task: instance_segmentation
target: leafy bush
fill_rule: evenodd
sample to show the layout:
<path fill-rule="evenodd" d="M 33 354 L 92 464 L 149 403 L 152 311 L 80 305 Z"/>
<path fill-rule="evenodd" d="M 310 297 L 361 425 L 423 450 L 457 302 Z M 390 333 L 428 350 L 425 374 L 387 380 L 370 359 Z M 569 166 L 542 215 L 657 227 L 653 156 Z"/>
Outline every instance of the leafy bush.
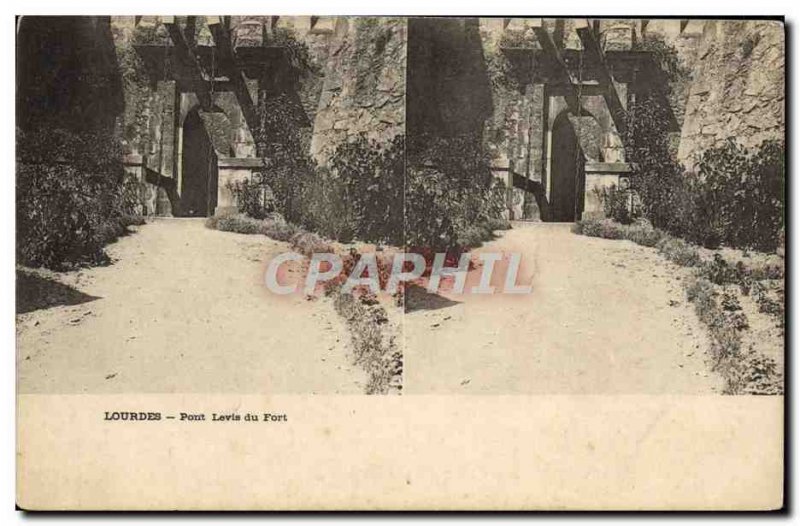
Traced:
<path fill-rule="evenodd" d="M 487 223 L 468 226 L 457 234 L 456 242 L 459 247 L 474 247 L 478 246 L 484 241 L 492 239 L 494 235 L 492 230 Z"/>
<path fill-rule="evenodd" d="M 233 196 L 240 211 L 250 217 L 257 219 L 263 219 L 276 210 L 275 196 L 270 187 L 263 180 L 261 176 L 250 179 L 226 183 L 227 187 Z"/>
<path fill-rule="evenodd" d="M 599 200 L 603 205 L 605 218 L 606 217 L 623 224 L 630 224 L 637 216 L 631 202 L 632 195 L 630 191 L 621 189 L 615 185 L 597 188 L 593 190 Z"/>
<path fill-rule="evenodd" d="M 329 167 L 318 167 L 302 149 L 298 138 L 278 138 L 262 147 L 273 156 L 266 162 L 263 176 L 229 185 L 240 211 L 251 217 L 260 219 L 277 212 L 291 222 L 330 238 L 345 242 L 357 239 L 369 242 L 403 244 L 403 213 L 404 139 L 400 135 L 388 144 L 380 144 L 361 135 L 349 142 L 341 144 L 333 153 L 329 161 Z M 292 127 L 287 117 L 281 120 L 288 127 Z"/>
<path fill-rule="evenodd" d="M 358 230 L 358 226 L 353 216 L 351 204 L 347 202 L 345 187 L 336 174 L 324 168 L 318 168 L 314 185 L 309 185 L 304 195 L 304 202 L 306 210 L 302 222 L 306 227 L 327 237 L 347 243 L 354 239 Z"/>
<path fill-rule="evenodd" d="M 783 289 L 778 289 L 778 298 L 771 297 L 766 287 L 760 281 L 753 282 L 752 295 L 756 302 L 759 312 L 773 316 L 778 322 L 779 327 L 783 328 L 785 321 L 785 313 L 784 308 L 785 301 Z"/>
<path fill-rule="evenodd" d="M 103 246 L 124 233 L 128 225 L 141 223 L 136 213 L 137 195 L 131 195 L 136 185 L 131 185 L 122 168 L 120 144 L 107 134 L 90 132 L 77 133 L 61 129 L 42 129 L 33 134 L 18 134 L 18 155 L 16 192 L 17 258 L 20 263 L 33 266 L 44 266 L 57 269 L 71 264 L 108 262 Z"/>
<path fill-rule="evenodd" d="M 577 222 L 573 225 L 572 230 L 575 233 L 591 237 L 598 237 L 606 239 L 624 239 L 625 235 L 624 226 L 609 219 L 588 218 Z"/>
<path fill-rule="evenodd" d="M 669 119 L 666 108 L 655 98 L 642 95 L 632 104 L 628 116 L 627 134 L 624 141 L 627 158 L 634 168 L 634 173 L 631 179 L 631 190 L 635 192 L 641 203 L 641 213 L 656 227 L 678 236 L 682 233 L 686 224 L 691 222 L 691 197 L 684 185 L 683 168 L 677 161 L 670 148 L 669 130 L 667 126 Z"/>
<path fill-rule="evenodd" d="M 641 95 L 631 106 L 628 113 L 627 133 L 624 139 L 627 158 L 634 168 L 631 184 L 642 205 L 642 214 L 657 228 L 710 248 L 715 248 L 722 244 L 738 248 L 772 251 L 781 248 L 784 222 L 784 145 L 778 141 L 766 141 L 756 148 L 748 150 L 730 139 L 719 146 L 705 150 L 696 162 L 696 173 L 686 173 L 675 157 L 669 133 L 667 108 L 653 96 Z M 636 46 L 651 52 L 669 78 L 680 83 L 687 75 L 674 48 L 657 39 L 645 39 Z M 616 192 L 612 190 L 604 197 L 605 215 L 623 223 L 628 222 Z"/>
<path fill-rule="evenodd" d="M 741 310 L 741 305 L 737 297 L 731 292 L 726 290 L 723 294 L 722 301 L 721 303 L 724 310 L 732 312 Z"/>
<path fill-rule="evenodd" d="M 466 248 L 474 246 L 492 238 L 492 232 L 499 227 L 507 227 L 507 222 L 502 220 L 507 189 L 502 181 L 492 176 L 489 160 L 484 149 L 473 137 L 465 136 L 445 137 L 426 137 L 418 137 L 409 151 L 405 185 L 406 203 L 405 223 L 406 227 L 406 245 L 420 249 L 446 250 L 459 247 Z"/>
<path fill-rule="evenodd" d="M 279 241 L 288 242 L 292 240 L 301 230 L 297 226 L 286 222 L 282 219 L 265 219 L 260 229 L 260 233 L 266 236 Z"/>
<path fill-rule="evenodd" d="M 237 214 L 235 215 L 225 215 L 209 217 L 206 221 L 206 226 L 222 231 L 233 232 L 244 234 L 256 234 L 260 232 L 261 225 L 261 221 L 247 216 Z"/>
<path fill-rule="evenodd" d="M 739 286 L 743 294 L 749 295 L 752 287 L 757 287 L 759 280 L 782 279 L 784 274 L 783 266 L 765 262 L 751 263 L 749 267 L 740 260 L 733 266 L 718 254 L 714 254 L 713 260 L 703 262 L 699 269 L 701 276 L 718 285 L 734 284 Z"/>
<path fill-rule="evenodd" d="M 710 248 L 715 248 L 723 244 L 733 247 L 773 252 L 781 246 L 785 209 L 783 144 L 777 141 L 766 141 L 750 151 L 730 139 L 721 145 L 704 151 L 696 163 L 696 173 L 685 173 L 670 151 L 663 112 L 655 102 L 644 98 L 631 111 L 627 152 L 636 169 L 631 183 L 642 203 L 642 212 L 654 225 L 675 235 Z M 628 220 L 615 190 L 602 196 L 606 215 L 622 222 Z"/>
<path fill-rule="evenodd" d="M 206 227 L 222 231 L 233 232 L 244 234 L 261 234 L 279 241 L 290 242 L 301 230 L 296 226 L 286 222 L 278 216 L 275 216 L 263 219 L 257 219 L 241 214 L 224 214 L 210 217 L 206 221 Z"/>
<path fill-rule="evenodd" d="M 337 220 L 327 209 L 338 204 L 327 199 L 315 201 L 316 207 L 311 210 L 313 226 L 351 234 L 361 240 L 394 244 L 403 244 L 403 232 L 405 145 L 404 136 L 397 136 L 390 144 L 382 144 L 369 140 L 362 134 L 354 140 L 340 145 L 330 158 L 330 172 L 322 190 L 332 192 L 345 206 L 344 214 Z M 333 224 L 327 223 L 333 219 Z"/>
<path fill-rule="evenodd" d="M 748 248 L 765 251 L 774 251 L 778 246 L 784 225 L 784 170 L 783 145 L 776 141 L 766 141 L 753 151 L 749 151 L 732 140 L 728 140 L 721 146 L 706 150 L 699 159 L 697 166 L 697 175 L 691 185 L 696 196 L 695 211 L 695 221 L 709 226 L 704 240 L 703 235 L 690 230 L 688 235 L 707 245 L 722 243 L 735 247 Z"/>

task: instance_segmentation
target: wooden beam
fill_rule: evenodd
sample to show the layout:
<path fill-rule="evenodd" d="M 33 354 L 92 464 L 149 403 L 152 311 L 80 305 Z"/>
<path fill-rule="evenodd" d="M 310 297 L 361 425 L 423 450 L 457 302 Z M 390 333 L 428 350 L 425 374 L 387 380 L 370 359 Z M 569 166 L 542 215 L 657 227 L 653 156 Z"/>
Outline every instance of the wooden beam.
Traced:
<path fill-rule="evenodd" d="M 562 56 L 561 52 L 544 26 L 541 18 L 531 20 L 531 26 L 544 53 L 552 59 L 557 65 L 557 73 L 559 80 L 567 89 L 567 93 L 564 95 L 568 106 L 571 112 L 577 116 L 582 114 L 581 105 L 568 68 Z"/>
<path fill-rule="evenodd" d="M 213 103 L 206 79 L 207 77 L 194 52 L 177 22 L 173 16 L 162 17 L 162 21 L 166 28 L 175 47 L 175 54 L 181 68 L 186 69 L 186 76 L 191 79 L 191 83 L 200 103 L 201 107 L 204 111 L 211 111 Z"/>
<path fill-rule="evenodd" d="M 176 210 L 180 202 L 180 198 L 177 191 L 177 187 L 175 179 L 171 177 L 165 176 L 158 172 L 147 167 L 146 158 L 142 166 L 144 174 L 144 180 L 148 183 L 164 189 L 170 202 L 172 210 Z"/>
<path fill-rule="evenodd" d="M 248 88 L 243 72 L 236 62 L 230 33 L 220 17 L 209 17 L 207 21 L 219 54 L 221 71 L 228 77 L 233 91 L 241 108 L 246 122 L 251 132 L 255 137 L 259 126 L 256 109 Z"/>
<path fill-rule="evenodd" d="M 613 122 L 621 137 L 625 137 L 627 133 L 627 113 L 622 103 L 611 75 L 603 52 L 597 40 L 590 24 L 587 19 L 580 19 L 575 22 L 575 27 L 584 49 L 590 59 L 598 64 L 599 81 L 603 91 L 603 95 L 610 112 Z"/>

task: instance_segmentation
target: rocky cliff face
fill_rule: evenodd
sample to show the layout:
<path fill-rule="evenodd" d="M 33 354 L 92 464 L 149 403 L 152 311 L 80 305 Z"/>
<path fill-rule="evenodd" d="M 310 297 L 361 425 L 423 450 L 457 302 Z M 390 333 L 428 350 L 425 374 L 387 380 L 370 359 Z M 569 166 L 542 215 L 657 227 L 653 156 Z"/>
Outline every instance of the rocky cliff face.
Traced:
<path fill-rule="evenodd" d="M 337 145 L 361 134 L 379 143 L 385 143 L 405 132 L 406 50 L 406 20 L 401 18 L 363 18 L 337 18 L 334 34 L 331 40 L 324 70 L 324 79 L 314 119 L 310 153 L 321 163 L 325 162 Z"/>
<path fill-rule="evenodd" d="M 705 149 L 717 145 L 731 137 L 747 147 L 753 147 L 768 139 L 782 139 L 784 134 L 785 111 L 784 100 L 784 29 L 781 23 L 773 21 L 749 21 L 727 20 L 705 22 L 701 38 L 697 39 L 695 53 L 688 65 L 693 72 L 683 123 L 678 154 L 679 160 L 690 166 L 694 157 Z"/>

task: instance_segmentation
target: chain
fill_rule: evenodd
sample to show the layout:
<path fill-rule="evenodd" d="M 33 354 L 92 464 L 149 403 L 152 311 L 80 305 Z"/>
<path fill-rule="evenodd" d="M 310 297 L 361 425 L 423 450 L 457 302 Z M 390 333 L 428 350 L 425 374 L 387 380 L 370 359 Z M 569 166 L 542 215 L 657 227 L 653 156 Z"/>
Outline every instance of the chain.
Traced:
<path fill-rule="evenodd" d="M 206 215 L 213 214 L 214 210 L 211 210 L 212 196 L 212 186 L 211 173 L 213 168 L 212 164 L 214 159 L 213 150 L 214 152 L 214 147 L 211 133 L 208 133 L 208 150 L 207 154 L 208 160 L 208 169 L 206 173 L 207 193 L 207 204 Z M 215 46 L 210 46 L 211 50 L 211 72 L 209 101 L 211 105 L 209 118 L 213 118 L 214 95 L 216 70 L 215 57 Z"/>
<path fill-rule="evenodd" d="M 164 131 L 166 109 L 166 101 L 161 97 L 161 117 L 159 127 L 158 163 L 158 168 L 159 180 L 163 172 Z M 165 37 L 164 44 L 163 71 L 163 82 L 166 83 L 168 72 L 168 58 L 169 48 L 166 40 L 170 37 Z M 151 215 L 155 216 L 157 212 L 159 193 L 159 187 L 156 183 L 154 194 L 154 204 Z M 158 95 L 158 86 L 156 82 L 156 95 Z M 146 170 L 146 165 L 142 168 Z M 146 172 L 142 175 L 146 177 Z"/>
<path fill-rule="evenodd" d="M 577 113 L 576 118 L 577 124 L 575 132 L 575 139 L 576 143 L 575 154 L 575 183 L 574 216 L 575 220 L 580 219 L 578 216 L 579 204 L 579 199 L 584 198 L 580 194 L 580 189 L 581 185 L 579 169 L 582 153 L 580 143 L 581 119 L 583 114 L 582 99 L 583 75 L 583 43 L 578 49 L 578 76 Z"/>

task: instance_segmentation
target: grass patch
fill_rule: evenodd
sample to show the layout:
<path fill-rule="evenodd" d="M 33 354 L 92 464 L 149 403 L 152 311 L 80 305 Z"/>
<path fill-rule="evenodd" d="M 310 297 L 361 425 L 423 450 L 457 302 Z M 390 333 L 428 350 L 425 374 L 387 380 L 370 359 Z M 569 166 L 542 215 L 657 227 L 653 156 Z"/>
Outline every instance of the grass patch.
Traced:
<path fill-rule="evenodd" d="M 742 339 L 739 331 L 746 329 L 746 320 L 742 323 L 743 313 L 738 311 L 730 312 L 738 305 L 733 305 L 730 299 L 724 296 L 721 302 L 717 301 L 718 294 L 713 283 L 704 278 L 694 276 L 686 286 L 686 297 L 694 304 L 695 312 L 702 323 L 707 327 L 711 341 L 709 353 L 712 360 L 712 370 L 720 374 L 725 381 L 724 394 L 743 394 L 747 387 L 748 382 L 746 378 L 747 369 L 742 350 Z"/>
<path fill-rule="evenodd" d="M 680 266 L 687 267 L 693 267 L 698 266 L 701 262 L 701 257 L 696 247 L 682 240 L 665 235 L 660 239 L 656 245 L 656 249 L 667 259 Z"/>
<path fill-rule="evenodd" d="M 607 239 L 624 239 L 624 233 L 626 226 L 607 218 L 599 219 L 591 218 L 577 222 L 571 227 L 574 233 L 591 237 L 597 237 Z"/>
<path fill-rule="evenodd" d="M 252 235 L 264 235 L 275 240 L 290 243 L 294 250 L 308 257 L 315 253 L 334 252 L 331 244 L 318 235 L 307 231 L 278 217 L 261 219 L 252 218 L 243 214 L 230 214 L 210 217 L 206 220 L 206 227 L 217 230 Z"/>
<path fill-rule="evenodd" d="M 280 218 L 255 219 L 243 214 L 226 214 L 209 217 L 206 221 L 206 227 L 222 231 L 233 232 L 244 234 L 261 234 L 276 240 L 287 242 L 291 240 L 293 236 L 301 232 L 300 228 L 293 225 Z"/>
<path fill-rule="evenodd" d="M 387 313 L 372 294 L 343 294 L 339 286 L 328 288 L 325 292 L 334 296 L 334 308 L 347 324 L 351 338 L 355 364 L 364 368 L 368 375 L 368 382 L 365 390 L 366 394 L 388 394 L 402 391 L 403 356 L 394 339 L 384 328 L 388 323 Z"/>
<path fill-rule="evenodd" d="M 712 259 L 704 261 L 699 249 L 693 245 L 653 227 L 646 221 L 638 221 L 632 225 L 624 225 L 609 219 L 593 219 L 578 221 L 573 228 L 573 232 L 583 235 L 608 239 L 626 239 L 643 246 L 654 247 L 668 260 L 680 266 L 693 268 L 692 276 L 685 282 L 685 291 L 688 299 L 694 306 L 697 316 L 706 327 L 711 341 L 709 352 L 712 362 L 712 370 L 721 375 L 725 383 L 724 394 L 779 394 L 783 392 L 782 377 L 775 360 L 752 349 L 743 349 L 742 332 L 749 329 L 749 323 L 735 294 L 728 290 L 720 292 L 716 288 L 736 285 L 745 296 L 752 292 L 760 312 L 773 315 L 783 323 L 784 315 L 783 303 L 771 297 L 762 281 L 782 279 L 784 274 L 783 265 L 769 261 L 755 261 L 748 265 L 740 260 L 733 264 L 725 260 L 719 253 L 715 253 Z"/>
<path fill-rule="evenodd" d="M 637 244 L 649 247 L 654 247 L 669 260 L 681 266 L 688 267 L 697 266 L 702 260 L 696 247 L 655 228 L 647 221 L 641 219 L 630 225 L 621 224 L 608 218 L 589 218 L 575 223 L 572 229 L 573 232 L 582 235 L 607 239 L 623 239 L 631 241 Z"/>

